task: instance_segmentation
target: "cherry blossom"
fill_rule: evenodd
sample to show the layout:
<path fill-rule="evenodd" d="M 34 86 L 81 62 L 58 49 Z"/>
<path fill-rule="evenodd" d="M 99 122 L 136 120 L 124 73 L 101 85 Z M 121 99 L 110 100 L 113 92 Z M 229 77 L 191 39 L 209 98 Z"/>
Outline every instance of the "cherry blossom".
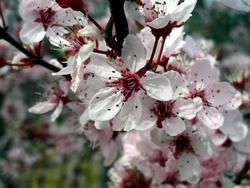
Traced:
<path fill-rule="evenodd" d="M 93 97 L 89 103 L 88 108 L 90 119 L 98 121 L 106 121 L 115 117 L 120 112 L 124 126 L 124 127 L 128 126 L 137 125 L 143 117 L 142 115 L 143 107 L 140 97 L 140 93 L 145 91 L 147 95 L 157 100 L 166 101 L 170 100 L 173 94 L 171 86 L 167 78 L 159 74 L 148 71 L 146 74 L 141 75 L 140 70 L 143 70 L 146 64 L 144 47 L 137 36 L 129 35 L 125 40 L 124 47 L 122 51 L 122 58 L 125 68 L 118 68 L 113 60 L 107 61 L 104 56 L 96 55 L 91 56 L 90 61 L 91 61 L 87 66 L 88 70 L 96 75 L 106 83 L 106 87 L 100 89 Z"/>
<path fill-rule="evenodd" d="M 21 17 L 24 21 L 24 23 L 20 32 L 20 37 L 23 42 L 27 44 L 31 44 L 33 43 L 40 42 L 46 36 L 53 36 L 56 31 L 61 29 L 59 28 L 63 26 L 68 26 L 76 24 L 77 22 L 75 18 L 79 13 L 74 12 L 71 8 L 63 9 L 54 1 L 48 0 L 36 0 L 38 1 L 30 0 L 22 0 L 20 4 L 19 10 Z"/>
<path fill-rule="evenodd" d="M 179 0 L 174 0 L 170 2 L 168 2 L 164 0 L 154 0 L 152 4 L 153 4 L 155 10 L 159 17 L 155 19 L 147 24 L 152 28 L 157 29 L 162 29 L 168 27 L 168 26 L 173 27 L 179 26 L 186 22 L 191 15 L 191 13 L 193 10 L 195 6 L 197 1 L 195 0 L 185 1 L 179 4 Z"/>
<path fill-rule="evenodd" d="M 71 74 L 72 79 L 71 82 L 71 87 L 72 91 L 76 92 L 79 86 L 84 73 L 86 63 L 94 49 L 95 44 L 95 40 L 98 38 L 98 34 L 89 24 L 88 26 L 87 20 L 83 18 L 82 20 L 81 18 L 81 24 L 77 26 L 74 26 L 71 28 L 68 27 L 69 30 L 73 30 L 73 32 L 67 33 L 62 33 L 62 35 L 58 40 L 50 39 L 51 43 L 60 48 L 62 48 L 65 54 L 68 58 L 67 62 L 66 63 L 67 65 L 58 72 L 53 74 L 53 75 L 58 75 L 56 76 L 63 75 Z"/>
<path fill-rule="evenodd" d="M 202 123 L 208 127 L 212 129 L 217 129 L 223 125 L 224 121 L 224 117 L 220 111 L 223 111 L 223 105 L 229 104 L 236 94 L 236 90 L 228 83 L 224 82 L 218 82 L 217 70 L 211 65 L 209 60 L 200 60 L 192 66 L 189 71 L 188 82 L 189 83 L 187 96 L 192 97 L 190 98 L 196 97 L 200 97 L 203 103 L 203 109 L 197 113 L 197 116 Z"/>
<path fill-rule="evenodd" d="M 211 156 L 214 150 L 214 146 L 206 133 L 203 129 L 188 125 L 186 131 L 179 135 L 174 137 L 168 136 L 164 131 L 157 129 L 153 129 L 151 133 L 152 141 L 156 144 L 162 146 L 169 147 L 173 155 L 178 161 L 178 166 L 181 178 L 181 180 L 187 181 L 191 183 L 195 184 L 199 181 L 201 174 L 201 170 L 199 161 L 197 156 Z"/>
<path fill-rule="evenodd" d="M 51 116 L 51 121 L 55 121 L 59 116 L 62 112 L 64 104 L 69 102 L 68 98 L 67 97 L 69 90 L 69 83 L 64 81 L 61 81 L 58 87 L 54 89 L 54 90 L 47 100 L 48 101 L 45 101 L 39 102 L 27 110 L 29 111 L 29 112 L 37 114 L 41 114 L 46 113 L 50 111 L 54 110 L 54 111 Z"/>

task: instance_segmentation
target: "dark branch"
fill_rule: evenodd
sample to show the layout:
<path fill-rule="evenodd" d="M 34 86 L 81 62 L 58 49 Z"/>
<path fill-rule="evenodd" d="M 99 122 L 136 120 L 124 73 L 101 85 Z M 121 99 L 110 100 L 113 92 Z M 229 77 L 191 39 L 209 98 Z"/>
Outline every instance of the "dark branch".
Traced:
<path fill-rule="evenodd" d="M 119 53 L 120 53 L 122 48 L 123 42 L 126 36 L 128 35 L 129 31 L 128 24 L 126 16 L 124 9 L 124 6 L 125 0 L 109 0 L 111 16 L 112 16 L 112 20 L 114 24 L 116 32 L 116 38 L 117 42 L 116 47 Z"/>
<path fill-rule="evenodd" d="M 11 36 L 8 34 L 5 28 L 0 27 L 0 39 L 7 41 L 9 43 L 20 51 L 32 60 L 32 63 L 35 65 L 39 65 L 44 67 L 54 72 L 58 72 L 60 69 L 50 64 L 42 59 L 43 58 L 38 57 L 26 49 L 18 42 Z"/>

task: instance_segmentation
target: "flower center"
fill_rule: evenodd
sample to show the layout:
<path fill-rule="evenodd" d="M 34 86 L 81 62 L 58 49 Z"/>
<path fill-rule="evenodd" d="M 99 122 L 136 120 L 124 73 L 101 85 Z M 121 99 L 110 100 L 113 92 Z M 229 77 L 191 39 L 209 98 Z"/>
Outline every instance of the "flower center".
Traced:
<path fill-rule="evenodd" d="M 156 123 L 158 128 L 162 128 L 162 121 L 166 120 L 165 119 L 173 117 L 175 115 L 172 111 L 174 104 L 174 102 L 158 102 L 156 108 L 155 107 L 152 111 L 157 117 L 157 121 Z"/>
<path fill-rule="evenodd" d="M 210 106 L 210 103 L 207 101 L 206 96 L 206 91 L 205 90 L 201 90 L 193 89 L 195 90 L 191 92 L 190 95 L 191 98 L 200 97 L 203 103 L 203 105 Z"/>
<path fill-rule="evenodd" d="M 70 40 L 70 42 L 72 46 L 69 46 L 67 50 L 65 52 L 66 56 L 73 56 L 77 54 L 82 46 L 85 44 L 86 44 L 85 37 L 80 36 L 76 36 L 76 37 Z"/>
<path fill-rule="evenodd" d="M 139 91 L 141 85 L 140 84 L 140 77 L 136 74 L 131 72 L 127 70 L 122 72 L 122 77 L 118 79 L 120 80 L 115 81 L 110 84 L 108 84 L 108 86 L 115 87 L 119 90 L 121 90 L 123 95 L 124 95 L 124 101 L 127 101 L 130 96 L 134 93 L 138 91 Z"/>
<path fill-rule="evenodd" d="M 193 152 L 193 149 L 191 143 L 190 137 L 186 135 L 179 135 L 181 136 L 177 136 L 170 144 L 170 146 L 174 147 L 174 155 L 177 160 L 180 157 L 182 153 L 186 151 L 189 152 Z"/>
<path fill-rule="evenodd" d="M 39 16 L 35 21 L 35 22 L 42 23 L 45 30 L 47 30 L 49 26 L 49 24 L 50 26 L 52 22 L 53 23 L 56 12 L 53 10 L 51 9 L 53 8 L 48 8 L 46 9 L 42 9 L 38 10 L 38 16 Z"/>

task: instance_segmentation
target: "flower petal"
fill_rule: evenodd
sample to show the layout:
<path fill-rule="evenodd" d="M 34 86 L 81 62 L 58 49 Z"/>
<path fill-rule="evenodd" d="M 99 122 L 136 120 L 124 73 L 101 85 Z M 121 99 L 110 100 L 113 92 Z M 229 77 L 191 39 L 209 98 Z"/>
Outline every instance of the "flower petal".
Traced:
<path fill-rule="evenodd" d="M 31 44 L 39 42 L 45 37 L 46 33 L 46 32 L 41 24 L 33 23 L 24 23 L 21 29 L 19 34 L 20 36 L 21 41 L 26 44 Z"/>
<path fill-rule="evenodd" d="M 54 109 L 57 105 L 57 103 L 54 103 L 47 101 L 43 102 L 40 102 L 35 105 L 27 110 L 29 111 L 29 112 L 37 114 L 42 114 L 50 111 Z"/>
<path fill-rule="evenodd" d="M 167 146 L 167 145 L 172 139 L 172 137 L 167 135 L 166 133 L 167 132 L 163 130 L 165 129 L 159 128 L 156 128 L 152 129 L 150 133 L 152 142 L 157 145 L 162 146 Z"/>
<path fill-rule="evenodd" d="M 186 22 L 192 14 L 191 14 L 197 2 L 197 0 L 186 0 L 179 5 L 177 7 L 173 14 L 171 16 L 171 20 L 172 22 L 176 21 L 178 24 L 182 24 Z"/>
<path fill-rule="evenodd" d="M 195 83 L 196 87 L 196 89 L 200 90 L 205 88 L 212 82 L 218 80 L 218 77 L 216 69 L 212 66 L 210 61 L 207 59 L 204 59 L 197 61 L 191 68 L 189 73 L 187 74 L 189 75 L 188 80 L 190 83 Z"/>
<path fill-rule="evenodd" d="M 142 114 L 143 106 L 137 95 L 133 95 L 135 96 L 131 97 L 125 102 L 123 107 L 120 113 L 120 118 L 124 125 L 124 129 L 125 131 L 129 131 L 133 129 L 135 129 L 136 126 L 141 123 L 140 121 Z"/>
<path fill-rule="evenodd" d="M 174 93 L 174 99 L 178 98 L 179 97 L 179 93 L 181 93 L 185 88 L 184 82 L 181 76 L 178 72 L 174 71 L 169 71 L 163 74 L 170 82 Z"/>
<path fill-rule="evenodd" d="M 63 109 L 63 103 L 60 99 L 60 101 L 54 112 L 52 113 L 51 118 L 52 123 L 53 122 L 58 118 L 61 113 Z"/>
<path fill-rule="evenodd" d="M 200 127 L 196 128 L 189 129 L 189 134 L 191 139 L 192 147 L 196 154 L 200 155 L 201 156 L 212 156 L 214 152 L 215 148 L 214 144 L 212 142 L 205 131 L 205 130 Z"/>
<path fill-rule="evenodd" d="M 184 122 L 181 118 L 177 117 L 172 117 L 174 118 L 170 118 L 162 122 L 163 127 L 168 135 L 172 136 L 176 136 L 180 134 L 185 131 L 186 127 L 186 126 Z"/>
<path fill-rule="evenodd" d="M 105 81 L 109 81 L 110 82 L 118 79 L 121 77 L 121 73 L 116 70 L 112 64 L 112 63 L 115 64 L 113 61 L 109 61 L 105 56 L 97 54 L 92 54 L 90 58 L 90 62 L 87 66 L 88 71 L 98 76 L 101 80 Z"/>
<path fill-rule="evenodd" d="M 131 35 L 131 34 L 127 36 L 124 41 L 124 46 L 122 50 L 122 59 L 129 70 L 133 72 L 136 72 L 142 68 L 146 65 L 146 54 L 145 49 L 140 39 L 140 38 L 135 35 Z"/>
<path fill-rule="evenodd" d="M 197 158 L 194 154 L 190 153 L 184 153 L 178 161 L 179 170 L 180 174 L 180 177 L 182 181 L 187 181 L 193 184 L 197 184 L 200 178 L 201 174 L 201 169 L 200 164 Z"/>
<path fill-rule="evenodd" d="M 224 122 L 224 118 L 222 114 L 215 108 L 214 107 L 210 107 L 204 106 L 203 108 L 197 115 L 200 121 L 209 128 L 212 129 L 217 129 L 222 126 Z"/>
<path fill-rule="evenodd" d="M 89 42 L 89 43 L 83 45 L 80 49 L 78 54 L 79 54 L 76 61 L 77 61 L 77 64 L 80 64 L 78 66 L 82 65 L 84 62 L 85 61 L 89 58 L 94 48 L 94 44 L 93 42 Z"/>
<path fill-rule="evenodd" d="M 209 102 L 213 104 L 213 106 L 217 106 L 217 107 L 228 103 L 233 99 L 236 93 L 236 91 L 229 83 L 225 82 L 219 82 L 212 84 L 207 90 L 206 88 L 207 95 L 206 93 L 206 98 Z"/>
<path fill-rule="evenodd" d="M 234 142 L 238 142 L 242 140 L 247 137 L 248 132 L 248 128 L 246 124 L 244 123 L 241 112 L 237 110 L 229 112 L 228 111 L 225 117 L 225 121 L 224 125 L 220 128 L 220 131 L 224 133 L 227 136 Z"/>
<path fill-rule="evenodd" d="M 142 78 L 141 83 L 143 87 L 146 91 L 148 96 L 157 100 L 164 101 L 168 101 L 172 99 L 173 95 L 173 90 L 171 86 L 170 82 L 165 76 L 155 73 L 151 72 L 147 72 L 144 78 Z"/>
<path fill-rule="evenodd" d="M 195 114 L 201 110 L 202 110 L 202 100 L 198 97 L 197 97 L 193 99 L 178 99 L 174 104 L 173 113 L 180 117 L 187 119 L 192 119 L 197 115 Z"/>
<path fill-rule="evenodd" d="M 107 87 L 102 89 L 93 96 L 90 102 L 88 109 L 89 111 L 89 115 L 91 120 L 102 121 L 106 121 L 111 119 L 115 117 L 117 113 L 121 110 L 122 106 L 123 97 L 122 93 L 115 88 L 109 87 Z"/>

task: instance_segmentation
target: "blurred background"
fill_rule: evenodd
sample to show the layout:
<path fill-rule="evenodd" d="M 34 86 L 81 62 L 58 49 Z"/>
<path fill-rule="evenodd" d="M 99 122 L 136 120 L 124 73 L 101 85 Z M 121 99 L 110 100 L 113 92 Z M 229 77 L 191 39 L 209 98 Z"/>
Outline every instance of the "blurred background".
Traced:
<path fill-rule="evenodd" d="M 107 173 L 108 167 L 103 167 L 103 159 L 102 155 L 94 145 L 88 142 L 82 134 L 78 120 L 70 110 L 65 110 L 58 120 L 53 124 L 49 119 L 49 115 L 39 115 L 28 114 L 27 109 L 32 105 L 46 97 L 44 93 L 48 93 L 48 88 L 53 87 L 56 81 L 49 72 L 40 67 L 36 67 L 18 70 L 4 67 L 0 69 L 0 188 L 54 188 L 58 187 L 63 188 L 103 188 L 107 187 L 108 177 Z M 187 35 L 191 35 L 198 40 L 205 41 L 211 43 L 212 49 L 212 53 L 217 55 L 219 61 L 223 64 L 232 64 L 233 67 L 241 68 L 247 71 L 250 66 L 250 14 L 237 12 L 211 0 L 198 0 L 197 6 L 187 24 L 185 30 Z M 18 14 L 18 0 L 0 0 L 9 30 L 18 39 L 18 33 L 21 24 L 21 20 Z M 92 0 L 83 2 L 91 15 L 104 25 L 108 14 L 108 5 L 107 0 Z M 0 40 L 0 60 L 7 59 L 11 61 L 18 52 L 6 43 Z M 223 79 L 230 80 L 235 73 L 235 69 L 229 69 L 225 68 L 225 75 L 222 75 Z M 50 54 L 55 57 L 59 56 L 58 52 L 52 48 L 47 48 Z M 246 109 L 244 113 L 246 121 L 250 122 L 249 117 L 250 109 Z"/>

